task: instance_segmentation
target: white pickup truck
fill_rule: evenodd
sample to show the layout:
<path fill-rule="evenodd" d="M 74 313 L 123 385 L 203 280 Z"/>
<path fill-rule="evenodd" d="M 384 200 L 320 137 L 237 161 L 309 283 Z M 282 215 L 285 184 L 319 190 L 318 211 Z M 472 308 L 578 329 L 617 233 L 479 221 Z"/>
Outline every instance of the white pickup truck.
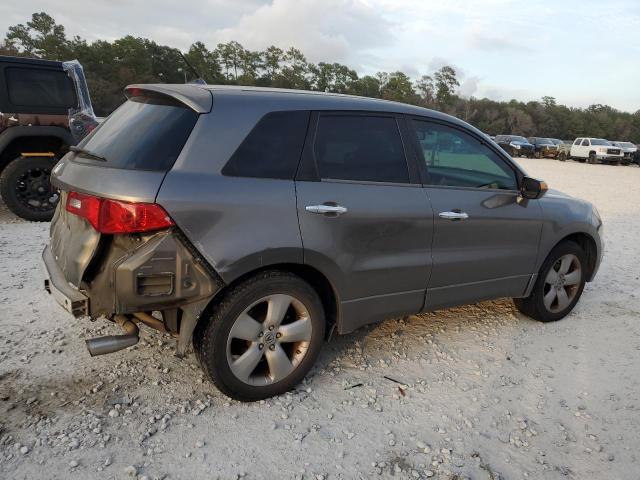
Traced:
<path fill-rule="evenodd" d="M 586 138 L 582 137 L 576 139 L 571 146 L 569 158 L 576 160 L 583 163 L 587 160 L 591 165 L 599 162 L 619 165 L 623 159 L 623 153 L 621 148 L 613 145 L 609 141 L 598 138 Z"/>

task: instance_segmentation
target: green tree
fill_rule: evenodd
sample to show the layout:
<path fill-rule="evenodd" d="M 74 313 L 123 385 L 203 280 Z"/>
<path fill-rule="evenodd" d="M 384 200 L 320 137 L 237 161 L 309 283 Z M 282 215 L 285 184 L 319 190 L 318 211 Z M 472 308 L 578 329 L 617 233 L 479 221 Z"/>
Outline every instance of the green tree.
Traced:
<path fill-rule="evenodd" d="M 10 27 L 7 35 L 5 41 L 9 48 L 13 49 L 19 53 L 24 55 L 56 60 L 62 60 L 68 58 L 71 53 L 68 40 L 67 40 L 64 27 L 55 23 L 54 19 L 46 13 L 43 12 L 39 13 L 34 13 L 31 20 L 25 24 L 20 24 Z"/>

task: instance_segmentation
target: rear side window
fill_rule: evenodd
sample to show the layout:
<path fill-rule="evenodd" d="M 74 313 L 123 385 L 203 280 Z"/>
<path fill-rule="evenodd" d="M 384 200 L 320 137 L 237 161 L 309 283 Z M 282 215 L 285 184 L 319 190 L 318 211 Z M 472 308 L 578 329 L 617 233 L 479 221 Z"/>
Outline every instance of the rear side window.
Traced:
<path fill-rule="evenodd" d="M 26 68 L 7 68 L 5 71 L 8 94 L 10 103 L 17 106 L 51 108 L 70 108 L 76 106 L 77 102 L 73 82 L 64 71 Z"/>
<path fill-rule="evenodd" d="M 198 118 L 198 114 L 182 104 L 167 97 L 133 97 L 118 108 L 96 129 L 79 146 L 105 158 L 105 163 L 77 153 L 74 160 L 109 167 L 136 170 L 166 171 L 171 168 L 185 144 Z"/>
<path fill-rule="evenodd" d="M 409 183 L 409 178 L 405 155 L 397 123 L 394 117 L 355 115 L 320 115 L 313 149 L 319 176 L 324 179 L 331 179 L 399 183 Z"/>
<path fill-rule="evenodd" d="M 282 179 L 293 179 L 299 162 L 307 130 L 309 115 L 309 111 L 282 111 L 267 113 L 255 126 L 235 152 L 222 170 L 223 175 L 233 176 Z"/>

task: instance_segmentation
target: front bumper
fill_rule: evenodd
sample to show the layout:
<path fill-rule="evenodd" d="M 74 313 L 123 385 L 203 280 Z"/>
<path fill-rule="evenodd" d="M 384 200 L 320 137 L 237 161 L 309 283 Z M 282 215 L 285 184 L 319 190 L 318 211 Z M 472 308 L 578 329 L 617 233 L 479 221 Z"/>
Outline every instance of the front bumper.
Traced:
<path fill-rule="evenodd" d="M 73 287 L 67 282 L 63 273 L 57 263 L 49 245 L 47 245 L 42 255 L 42 260 L 45 272 L 44 287 L 47 292 L 51 294 L 60 305 L 76 317 L 87 315 L 89 314 L 89 298 L 83 293 Z"/>

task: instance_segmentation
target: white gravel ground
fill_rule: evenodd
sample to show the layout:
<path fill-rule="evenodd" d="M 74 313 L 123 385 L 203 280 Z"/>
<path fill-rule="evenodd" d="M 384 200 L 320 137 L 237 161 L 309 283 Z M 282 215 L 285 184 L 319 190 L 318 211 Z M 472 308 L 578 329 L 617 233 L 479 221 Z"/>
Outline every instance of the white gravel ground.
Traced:
<path fill-rule="evenodd" d="M 531 174 L 547 180 L 551 186 L 596 203 L 605 222 L 606 255 L 597 279 L 586 287 L 582 300 L 568 318 L 555 324 L 540 324 L 518 314 L 508 299 L 385 322 L 328 343 L 315 371 L 296 392 L 253 405 L 230 401 L 205 380 L 192 355 L 182 361 L 173 356 L 175 341 L 145 328 L 142 343 L 124 352 L 91 359 L 82 339 L 118 331 L 115 326 L 72 319 L 42 289 L 39 255 L 47 239 L 47 225 L 18 221 L 0 206 L 0 479 L 166 478 L 171 479 L 219 478 L 392 478 L 553 479 L 638 479 L 640 468 L 640 299 L 638 293 L 640 270 L 640 168 L 520 159 Z"/>

